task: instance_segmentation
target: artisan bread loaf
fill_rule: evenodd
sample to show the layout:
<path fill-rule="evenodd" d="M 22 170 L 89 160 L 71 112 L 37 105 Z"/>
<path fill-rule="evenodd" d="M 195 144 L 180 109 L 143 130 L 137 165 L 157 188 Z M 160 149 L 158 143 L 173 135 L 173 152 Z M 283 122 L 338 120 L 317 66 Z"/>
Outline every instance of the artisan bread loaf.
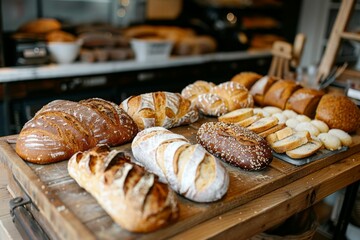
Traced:
<path fill-rule="evenodd" d="M 199 116 L 198 112 L 194 105 L 188 100 L 182 97 L 179 93 L 165 92 L 154 92 L 133 96 L 132 96 L 124 100 L 119 106 L 126 111 L 134 120 L 140 130 L 151 127 L 160 126 L 168 129 L 174 127 L 192 123 L 198 120 Z"/>
<path fill-rule="evenodd" d="M 196 101 L 197 97 L 202 94 L 209 93 L 212 88 L 216 86 L 214 83 L 200 80 L 198 80 L 193 83 L 188 85 L 181 91 L 181 95 L 185 98 L 190 100 L 192 102 Z"/>
<path fill-rule="evenodd" d="M 74 102 L 65 100 L 56 100 L 49 103 L 37 112 L 33 118 L 24 125 L 18 137 L 15 150 L 19 156 L 28 161 L 41 164 L 49 163 L 69 159 L 72 155 L 78 151 L 83 151 L 100 144 L 107 144 L 111 146 L 121 145 L 132 140 L 138 131 L 137 127 L 133 120 L 116 104 L 98 98 L 94 98 L 78 102 Z"/>
<path fill-rule="evenodd" d="M 167 185 L 160 183 L 155 175 L 146 171 L 141 167 L 131 162 L 129 158 L 122 152 L 115 150 L 110 151 L 110 148 L 106 145 L 100 145 L 84 152 L 78 152 L 71 157 L 68 163 L 68 170 L 69 174 L 78 184 L 92 195 L 112 218 L 117 223 L 123 228 L 129 231 L 138 232 L 148 232 L 156 230 L 167 225 L 178 218 L 178 208 L 175 194 Z"/>
<path fill-rule="evenodd" d="M 135 158 L 136 163 L 141 165 L 151 172 L 157 174 L 162 182 L 167 182 L 171 188 L 188 199 L 198 202 L 211 202 L 222 198 L 227 191 L 229 183 L 229 177 L 227 171 L 217 159 L 206 151 L 201 145 L 197 144 L 193 145 L 183 136 L 172 132 L 162 127 L 155 127 L 145 129 L 137 134 L 132 143 L 132 152 Z"/>
<path fill-rule="evenodd" d="M 316 110 L 316 109 L 321 98 L 324 94 L 324 92 L 319 90 L 307 88 L 301 88 L 294 92 L 287 101 L 286 105 L 286 109 L 294 110 L 296 112 L 307 116 L 311 118 L 314 118 Z"/>
<path fill-rule="evenodd" d="M 211 89 L 210 93 L 200 95 L 197 100 L 196 105 L 199 110 L 205 115 L 212 116 L 219 116 L 237 109 L 253 107 L 253 99 L 251 95 L 245 87 L 238 83 L 229 81 L 220 84 L 215 87 Z"/>
<path fill-rule="evenodd" d="M 288 100 L 293 93 L 300 88 L 301 88 L 301 85 L 300 85 L 294 81 L 290 80 L 281 80 L 277 81 L 273 84 L 272 85 L 266 93 L 264 97 L 264 105 L 274 106 L 279 108 L 281 109 L 285 109 L 286 104 Z"/>
<path fill-rule="evenodd" d="M 219 122 L 208 122 L 203 124 L 202 124 L 197 133 L 196 137 L 198 142 L 209 152 L 230 164 L 245 170 L 261 170 L 270 164 L 273 159 L 271 149 L 264 139 L 253 132 L 245 128 L 235 124 L 230 124 Z"/>
<path fill-rule="evenodd" d="M 348 97 L 340 95 L 325 94 L 321 99 L 316 110 L 316 114 L 315 118 L 323 121 L 331 128 L 340 129 L 348 133 L 356 131 L 360 126 L 360 111 L 356 104 L 349 99 Z"/>
<path fill-rule="evenodd" d="M 44 34 L 53 31 L 62 29 L 61 28 L 61 24 L 58 20 L 51 18 L 39 18 L 41 19 L 37 19 L 29 21 L 19 27 L 18 31 L 20 32 L 31 33 L 40 34 Z"/>
<path fill-rule="evenodd" d="M 238 74 L 231 78 L 231 81 L 239 83 L 245 87 L 249 90 L 254 84 L 255 83 L 261 78 L 262 78 L 262 75 L 258 74 L 254 72 L 242 72 Z"/>
<path fill-rule="evenodd" d="M 264 97 L 266 93 L 272 85 L 277 79 L 273 77 L 269 76 L 265 76 L 255 82 L 255 84 L 251 87 L 250 92 L 254 99 L 255 104 L 256 104 L 259 106 L 263 106 L 264 104 Z"/>

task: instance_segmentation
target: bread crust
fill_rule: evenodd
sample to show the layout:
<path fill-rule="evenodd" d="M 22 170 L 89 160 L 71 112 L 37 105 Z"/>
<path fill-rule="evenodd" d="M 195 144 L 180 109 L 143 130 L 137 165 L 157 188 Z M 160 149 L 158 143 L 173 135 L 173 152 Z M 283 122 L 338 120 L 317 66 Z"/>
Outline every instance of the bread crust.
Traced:
<path fill-rule="evenodd" d="M 234 124 L 230 124 L 219 122 L 209 122 L 201 125 L 196 136 L 198 142 L 208 151 L 228 163 L 245 170 L 260 170 L 268 166 L 271 162 L 273 158 L 270 146 L 267 143 L 264 139 L 253 132 L 243 127 Z"/>
<path fill-rule="evenodd" d="M 291 95 L 286 104 L 286 109 L 288 109 L 293 110 L 299 114 L 302 114 L 307 116 L 311 118 L 314 118 L 317 106 L 320 101 L 321 97 L 325 94 L 324 92 L 319 90 L 307 88 L 301 88 L 296 91 Z"/>
<path fill-rule="evenodd" d="M 285 109 L 285 108 L 287 101 L 290 97 L 297 89 L 301 88 L 301 86 L 294 81 L 290 80 L 279 80 L 274 83 L 266 93 L 264 97 L 264 105 L 268 105 L 277 107 L 281 109 Z"/>

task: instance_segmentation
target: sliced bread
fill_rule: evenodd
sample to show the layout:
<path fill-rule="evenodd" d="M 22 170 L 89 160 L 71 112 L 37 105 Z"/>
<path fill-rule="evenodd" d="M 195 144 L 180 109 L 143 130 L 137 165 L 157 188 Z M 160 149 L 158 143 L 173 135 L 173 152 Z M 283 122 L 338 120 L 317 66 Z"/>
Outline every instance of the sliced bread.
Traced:
<path fill-rule="evenodd" d="M 311 136 L 309 132 L 305 131 L 301 132 L 297 132 L 281 140 L 274 142 L 271 146 L 275 152 L 276 151 L 278 153 L 284 153 L 284 152 L 292 150 L 302 145 L 308 143 L 311 138 Z"/>
<path fill-rule="evenodd" d="M 284 127 L 284 128 L 271 134 L 266 137 L 266 139 L 269 144 L 273 144 L 275 142 L 283 139 L 290 136 L 291 135 L 295 133 L 295 132 L 292 128 L 288 127 Z"/>
<path fill-rule="evenodd" d="M 269 135 L 278 131 L 286 127 L 285 123 L 281 123 L 279 124 L 278 124 L 271 128 L 260 133 L 258 134 L 262 137 L 265 138 Z"/>
<path fill-rule="evenodd" d="M 238 109 L 230 112 L 218 117 L 218 120 L 222 122 L 229 123 L 234 123 L 239 122 L 254 115 L 253 109 L 251 108 L 241 108 L 243 109 Z"/>
<path fill-rule="evenodd" d="M 275 117 L 265 117 L 260 119 L 249 126 L 248 129 L 255 132 L 255 133 L 259 133 L 269 129 L 276 125 L 277 125 L 278 121 L 279 120 Z"/>
<path fill-rule="evenodd" d="M 286 151 L 286 154 L 290 157 L 296 159 L 304 158 L 310 156 L 320 149 L 323 145 L 322 142 L 312 139 L 309 142 L 294 149 L 289 151 Z"/>
<path fill-rule="evenodd" d="M 247 127 L 256 121 L 263 117 L 264 116 L 260 113 L 259 113 L 257 114 L 256 114 L 241 121 L 236 123 L 237 124 L 243 127 Z"/>

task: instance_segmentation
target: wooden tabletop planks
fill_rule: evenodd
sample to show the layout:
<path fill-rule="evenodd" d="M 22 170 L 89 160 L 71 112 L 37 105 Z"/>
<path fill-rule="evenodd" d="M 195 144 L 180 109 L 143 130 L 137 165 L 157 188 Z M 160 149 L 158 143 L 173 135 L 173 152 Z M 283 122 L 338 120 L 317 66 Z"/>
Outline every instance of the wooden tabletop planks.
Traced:
<path fill-rule="evenodd" d="M 360 137 L 355 135 L 353 146 L 346 152 L 313 162 L 300 167 L 295 166 L 277 159 L 274 159 L 270 166 L 263 171 L 251 172 L 242 170 L 225 164 L 230 176 L 230 187 L 224 198 L 217 202 L 206 204 L 194 203 L 179 196 L 180 210 L 180 218 L 170 226 L 155 232 L 147 234 L 136 234 L 125 231 L 111 220 L 107 214 L 90 194 L 80 188 L 77 184 L 67 173 L 67 161 L 44 165 L 38 165 L 24 162 L 14 151 L 14 145 L 7 142 L 5 137 L 0 139 L 0 161 L 6 164 L 9 169 L 27 192 L 39 209 L 41 213 L 61 239 L 83 239 L 87 238 L 108 239 L 118 238 L 133 239 L 164 239 L 179 233 L 187 231 L 200 223 L 224 214 L 230 210 L 251 202 L 256 199 L 317 171 L 359 151 L 360 151 Z M 170 129 L 174 132 L 181 134 L 188 138 L 192 143 L 196 143 L 195 133 L 204 121 L 213 121 L 213 119 L 202 119 L 191 125 Z M 130 143 L 116 148 L 120 150 L 130 151 Z"/>

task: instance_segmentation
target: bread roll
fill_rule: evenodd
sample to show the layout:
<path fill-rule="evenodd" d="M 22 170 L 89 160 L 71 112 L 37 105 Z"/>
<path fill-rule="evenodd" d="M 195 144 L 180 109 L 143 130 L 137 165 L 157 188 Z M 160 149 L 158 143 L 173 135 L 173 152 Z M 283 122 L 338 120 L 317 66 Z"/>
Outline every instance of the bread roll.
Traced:
<path fill-rule="evenodd" d="M 160 126 L 165 128 L 169 128 L 192 123 L 198 120 L 199 116 L 198 112 L 194 105 L 188 100 L 182 97 L 179 93 L 163 92 L 153 92 L 130 97 L 126 99 L 121 103 L 120 107 L 124 109 L 133 119 L 137 125 L 139 129 L 143 129 L 156 126 Z"/>
<path fill-rule="evenodd" d="M 321 133 L 325 133 L 329 131 L 329 128 L 326 123 L 320 120 L 315 120 L 317 119 L 313 120 L 312 119 L 311 124 L 312 124 L 316 127 L 317 127 L 320 132 Z"/>
<path fill-rule="evenodd" d="M 296 118 L 299 122 L 311 122 L 311 120 L 308 116 L 304 115 L 297 115 Z"/>
<path fill-rule="evenodd" d="M 292 110 L 289 110 L 287 109 L 282 112 L 288 119 L 291 118 L 296 118 L 296 117 L 298 114 Z"/>
<path fill-rule="evenodd" d="M 22 32 L 29 33 L 44 34 L 53 31 L 62 29 L 61 28 L 61 23 L 55 19 L 49 18 L 42 18 L 34 20 L 25 23 L 24 25 L 20 26 L 19 30 L 17 31 Z"/>
<path fill-rule="evenodd" d="M 56 30 L 54 31 L 52 31 L 46 34 L 45 39 L 46 37 L 46 41 L 51 42 L 72 42 L 76 41 L 76 37 L 74 35 L 64 31 Z"/>
<path fill-rule="evenodd" d="M 327 133 L 320 133 L 318 136 L 318 137 L 322 142 L 326 148 L 326 149 L 331 150 L 331 151 L 340 149 L 342 145 L 340 140 L 337 136 Z"/>
<path fill-rule="evenodd" d="M 272 154 L 271 149 L 264 139 L 251 131 L 238 125 L 219 122 L 208 122 L 203 124 L 202 124 L 197 133 L 196 137 L 198 142 L 208 151 L 228 163 L 246 170 L 261 170 L 270 164 L 272 160 Z"/>
<path fill-rule="evenodd" d="M 262 78 L 262 75 L 258 74 L 254 72 L 242 72 L 234 76 L 231 80 L 231 81 L 239 83 L 245 87 L 249 90 L 254 84 L 255 83 L 261 78 Z"/>
<path fill-rule="evenodd" d="M 188 99 L 192 102 L 196 101 L 197 97 L 202 94 L 209 93 L 212 88 L 216 86 L 214 83 L 210 82 L 202 81 L 203 80 L 198 80 L 193 83 L 188 85 L 182 90 L 181 94 L 184 98 Z"/>
<path fill-rule="evenodd" d="M 311 118 L 314 118 L 317 106 L 321 98 L 324 94 L 324 92 L 319 90 L 306 88 L 301 88 L 296 91 L 291 95 L 286 104 L 286 109 L 294 110 L 296 112 L 307 116 Z"/>
<path fill-rule="evenodd" d="M 271 115 L 278 113 L 282 113 L 282 110 L 280 108 L 271 106 L 267 106 L 262 109 L 267 112 Z"/>
<path fill-rule="evenodd" d="M 100 144 L 107 144 L 111 146 L 120 145 L 131 141 L 138 131 L 137 127 L 133 120 L 116 104 L 101 99 L 95 98 L 76 102 L 61 100 L 56 100 L 49 103 L 37 112 L 33 118 L 24 125 L 18 137 L 15 150 L 19 156 L 28 161 L 41 164 L 50 163 L 68 159 L 78 151 L 83 151 Z"/>
<path fill-rule="evenodd" d="M 294 81 L 290 80 L 279 80 L 274 83 L 266 93 L 264 97 L 264 105 L 268 105 L 277 107 L 281 109 L 285 109 L 286 104 L 288 100 L 293 93 L 301 87 L 302 86 L 298 84 Z"/>
<path fill-rule="evenodd" d="M 263 115 L 265 117 L 269 117 L 272 115 L 270 113 L 261 108 L 253 108 L 253 110 L 254 114 L 259 113 Z"/>
<path fill-rule="evenodd" d="M 282 113 L 276 113 L 271 116 L 278 118 L 276 119 L 278 119 L 278 123 L 284 123 L 286 122 L 288 118 Z"/>
<path fill-rule="evenodd" d="M 291 118 L 289 119 L 285 122 L 288 127 L 295 129 L 296 127 L 300 122 L 297 118 Z"/>
<path fill-rule="evenodd" d="M 154 231 L 167 225 L 178 218 L 178 208 L 175 194 L 164 184 L 159 182 L 154 174 L 148 173 L 141 167 L 131 163 L 129 158 L 124 155 L 124 153 L 114 150 L 110 151 L 109 147 L 105 145 L 101 145 L 84 152 L 78 152 L 71 157 L 68 163 L 68 171 L 70 176 L 75 179 L 78 184 L 92 195 L 112 218 L 117 223 L 123 228 L 129 231 L 136 232 L 147 232 Z"/>
<path fill-rule="evenodd" d="M 342 130 L 338 129 L 332 129 L 328 131 L 328 133 L 335 136 L 339 138 L 343 146 L 350 146 L 352 143 L 352 138 L 349 134 Z"/>
<path fill-rule="evenodd" d="M 262 106 L 264 105 L 264 97 L 266 93 L 272 85 L 277 79 L 273 77 L 269 76 L 265 76 L 255 82 L 255 84 L 251 87 L 250 92 L 252 95 L 254 99 L 255 104 Z"/>
<path fill-rule="evenodd" d="M 198 144 L 192 145 L 186 138 L 181 135 L 173 133 L 165 128 L 159 127 L 152 127 L 139 132 L 132 142 L 132 151 L 137 163 L 144 166 L 145 168 L 159 176 L 161 181 L 168 183 L 171 188 L 188 199 L 198 202 L 211 202 L 222 198 L 227 191 L 229 183 L 229 177 L 227 171 L 217 159 L 206 151 L 202 146 Z"/>
<path fill-rule="evenodd" d="M 307 131 L 313 136 L 317 136 L 321 133 L 320 132 L 314 125 L 309 122 L 300 122 L 295 128 L 296 131 Z"/>
<path fill-rule="evenodd" d="M 316 110 L 316 114 L 315 118 L 323 121 L 331 128 L 340 129 L 348 133 L 356 131 L 360 126 L 360 111 L 354 102 L 351 101 L 348 97 L 339 95 L 325 94 L 322 98 Z"/>

